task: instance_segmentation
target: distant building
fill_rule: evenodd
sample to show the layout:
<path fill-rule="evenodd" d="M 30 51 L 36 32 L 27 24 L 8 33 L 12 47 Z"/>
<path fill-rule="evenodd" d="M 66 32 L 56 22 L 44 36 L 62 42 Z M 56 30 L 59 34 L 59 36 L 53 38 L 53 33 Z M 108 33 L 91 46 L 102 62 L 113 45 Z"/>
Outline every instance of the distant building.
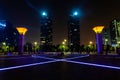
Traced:
<path fill-rule="evenodd" d="M 111 21 L 110 24 L 110 33 L 111 43 L 114 47 L 114 45 L 118 45 L 119 42 L 120 44 L 120 20 L 116 19 L 115 19 Z"/>
<path fill-rule="evenodd" d="M 5 20 L 0 20 L 0 44 L 1 46 L 3 42 L 7 44 L 5 45 L 13 46 L 17 46 L 18 44 L 18 35 L 19 35 L 17 31 L 10 22 L 9 22 Z"/>
<path fill-rule="evenodd" d="M 110 41 L 111 43 L 110 34 L 110 29 L 108 28 L 104 28 L 102 32 L 102 41 L 104 45 L 111 45 L 111 44 Z"/>
<path fill-rule="evenodd" d="M 80 42 L 80 24 L 79 17 L 77 15 L 74 15 L 70 16 L 70 18 L 68 24 L 68 44 L 71 48 L 71 51 L 78 51 L 79 50 Z"/>
<path fill-rule="evenodd" d="M 52 27 L 52 20 L 46 15 L 44 14 L 46 13 L 44 13 L 41 18 L 40 25 L 41 23 L 40 30 L 40 43 L 44 49 L 44 50 L 48 50 L 44 48 L 48 48 L 47 47 L 52 45 L 53 38 L 52 37 L 52 33 L 53 33 L 52 29 L 51 25 Z"/>

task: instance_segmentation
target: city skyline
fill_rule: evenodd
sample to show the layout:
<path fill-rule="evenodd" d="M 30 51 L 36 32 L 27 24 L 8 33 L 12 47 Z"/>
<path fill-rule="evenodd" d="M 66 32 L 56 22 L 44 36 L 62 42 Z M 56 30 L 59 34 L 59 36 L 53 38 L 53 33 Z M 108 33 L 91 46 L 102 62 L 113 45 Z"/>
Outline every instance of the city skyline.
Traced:
<path fill-rule="evenodd" d="M 61 0 L 60 1 L 54 0 L 46 0 L 48 1 L 40 0 L 33 0 L 35 1 L 30 0 L 12 1 L 6 0 L 2 0 L 0 4 L 0 19 L 3 20 L 7 20 L 11 22 L 15 26 L 21 26 L 26 27 L 28 28 L 28 32 L 26 33 L 25 38 L 26 42 L 31 42 L 38 41 L 39 43 L 40 37 L 40 18 L 41 14 L 36 11 L 37 10 L 39 9 L 40 11 L 45 10 L 50 14 L 53 20 L 53 26 L 52 24 L 53 30 L 53 43 L 55 44 L 59 44 L 65 39 L 67 39 L 67 25 L 70 14 L 70 12 L 75 10 L 78 9 L 81 11 L 82 15 L 80 19 L 80 38 L 81 44 L 87 44 L 90 42 L 88 41 L 93 41 L 95 44 L 95 34 L 92 30 L 93 27 L 100 25 L 107 27 L 109 27 L 109 22 L 115 18 L 115 17 L 118 18 L 120 17 L 119 4 L 120 1 L 103 1 L 85 0 L 73 0 L 75 1 L 69 0 L 70 1 L 66 0 L 67 1 Z"/>

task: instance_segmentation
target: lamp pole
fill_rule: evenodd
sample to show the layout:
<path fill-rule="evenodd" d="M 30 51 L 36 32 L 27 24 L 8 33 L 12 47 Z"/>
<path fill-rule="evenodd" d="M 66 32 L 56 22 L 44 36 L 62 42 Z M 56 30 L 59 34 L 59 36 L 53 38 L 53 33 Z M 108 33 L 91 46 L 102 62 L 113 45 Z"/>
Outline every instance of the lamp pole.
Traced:
<path fill-rule="evenodd" d="M 96 39 L 97 49 L 97 53 L 100 54 L 103 52 L 102 45 L 102 37 L 101 33 L 104 27 L 105 26 L 97 26 L 93 28 L 93 30 L 96 34 Z"/>
<path fill-rule="evenodd" d="M 18 49 L 19 49 L 18 52 L 19 50 L 19 55 L 22 55 L 24 51 L 24 36 L 28 29 L 24 27 L 18 27 L 16 28 L 19 33 L 19 38 Z"/>
<path fill-rule="evenodd" d="M 35 40 L 34 44 L 35 54 L 37 51 L 36 52 L 37 49 L 37 44 L 38 44 Z"/>

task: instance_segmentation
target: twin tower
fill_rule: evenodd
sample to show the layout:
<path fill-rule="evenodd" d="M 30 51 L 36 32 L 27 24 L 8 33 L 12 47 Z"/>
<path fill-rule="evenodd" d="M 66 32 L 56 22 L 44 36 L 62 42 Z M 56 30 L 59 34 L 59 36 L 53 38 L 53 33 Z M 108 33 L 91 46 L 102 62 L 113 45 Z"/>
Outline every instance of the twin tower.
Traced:
<path fill-rule="evenodd" d="M 68 23 L 68 46 L 70 47 L 71 51 L 78 51 L 79 50 L 80 42 L 80 21 L 78 12 L 76 12 L 78 11 L 74 12 L 70 15 Z M 50 17 L 48 16 L 46 12 L 42 12 L 41 15 L 42 15 L 41 18 L 40 25 L 41 23 L 40 30 L 40 45 L 42 46 L 42 50 L 46 50 L 45 51 L 51 48 L 49 46 L 53 45 L 52 44 L 53 39 L 52 36 L 53 31 L 51 25 L 52 27 L 52 21 Z"/>

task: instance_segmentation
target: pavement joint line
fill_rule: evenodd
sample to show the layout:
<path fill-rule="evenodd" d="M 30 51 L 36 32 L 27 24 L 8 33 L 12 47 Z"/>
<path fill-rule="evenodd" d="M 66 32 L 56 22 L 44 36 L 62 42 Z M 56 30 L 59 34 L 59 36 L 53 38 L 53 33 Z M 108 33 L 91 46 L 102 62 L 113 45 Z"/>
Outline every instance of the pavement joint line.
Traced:
<path fill-rule="evenodd" d="M 9 67 L 4 68 L 0 68 L 0 71 L 11 70 L 12 69 L 16 69 L 20 68 L 33 66 L 38 65 L 46 64 L 56 62 L 58 62 L 58 60 L 53 60 L 55 61 L 49 61 L 36 63 L 29 64 L 17 66 Z"/>
<path fill-rule="evenodd" d="M 68 59 L 74 59 L 87 57 L 90 55 L 88 53 L 87 55 L 74 57 L 70 58 L 65 58 Z"/>
<path fill-rule="evenodd" d="M 52 60 L 56 60 L 58 59 L 52 58 L 47 57 L 39 56 L 32 55 L 33 58 L 40 58 Z"/>
<path fill-rule="evenodd" d="M 13 58 L 0 58 L 0 60 L 5 60 L 16 59 L 27 58 L 31 58 L 29 57 L 17 57 Z"/>
<path fill-rule="evenodd" d="M 0 68 L 0 71 L 8 70 L 13 69 L 19 68 L 32 66 L 37 65 L 49 63 L 62 61 L 65 62 L 75 63 L 80 64 L 92 66 L 101 67 L 115 69 L 119 69 L 120 71 L 120 67 L 107 65 L 99 64 L 92 63 L 82 62 L 78 61 L 80 62 L 76 61 L 69 60 L 72 59 L 81 58 L 90 56 L 88 55 L 84 55 L 86 56 L 81 56 L 70 58 L 66 58 L 58 59 L 46 57 L 38 56 L 33 56 L 31 57 L 39 58 L 48 59 L 53 61 L 48 61 L 36 63 L 29 64 L 17 66 L 10 67 L 4 68 Z M 25 57 L 24 56 L 24 58 L 25 58 Z M 17 59 L 17 58 L 16 57 L 16 59 Z"/>
<path fill-rule="evenodd" d="M 52 60 L 56 60 L 69 59 L 74 59 L 79 58 L 88 57 L 89 55 L 88 53 L 87 55 L 74 57 L 70 58 L 65 58 L 59 59 L 46 57 L 34 55 L 32 55 L 32 57 L 37 58 L 42 58 Z"/>
<path fill-rule="evenodd" d="M 69 60 L 63 60 L 66 62 L 74 63 L 79 64 L 92 66 L 99 67 L 108 68 L 112 69 L 116 69 L 120 70 L 120 67 L 107 65 L 99 64 L 92 63 L 82 62 L 75 61 Z"/>
<path fill-rule="evenodd" d="M 13 66 L 14 67 L 0 68 L 0 71 L 4 71 L 4 70 L 10 70 L 10 69 L 22 68 L 22 67 L 29 67 L 29 66 L 40 65 L 41 64 L 51 63 L 52 62 L 66 61 L 67 59 L 54 59 L 55 58 L 41 57 L 41 56 L 37 56 L 37 58 L 49 59 L 49 60 L 53 60 L 54 61 L 40 62 L 40 63 L 26 64 L 27 65 Z M 32 57 L 36 57 L 36 56 L 34 56 L 32 55 Z M 21 57 L 21 58 L 26 58 L 26 57 Z M 20 59 L 20 58 L 16 58 L 16 59 Z M 13 59 L 12 57 L 11 59 Z M 15 58 L 14 58 L 15 59 Z"/>

